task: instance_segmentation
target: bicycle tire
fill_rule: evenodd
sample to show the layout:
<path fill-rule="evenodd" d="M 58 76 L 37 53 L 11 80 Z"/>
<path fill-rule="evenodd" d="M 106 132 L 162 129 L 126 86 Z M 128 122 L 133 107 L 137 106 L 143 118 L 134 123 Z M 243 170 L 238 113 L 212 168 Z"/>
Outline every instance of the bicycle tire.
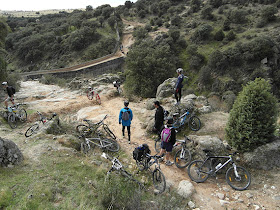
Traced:
<path fill-rule="evenodd" d="M 99 95 L 100 94 L 96 94 L 96 101 L 100 106 L 101 104 L 101 99 Z"/>
<path fill-rule="evenodd" d="M 144 158 L 141 160 L 136 160 L 136 164 L 138 169 L 140 170 L 138 171 L 144 171 L 146 168 L 146 159 Z"/>
<path fill-rule="evenodd" d="M 76 131 L 77 131 L 79 135 L 83 135 L 88 136 L 92 133 L 92 131 L 89 126 L 82 124 L 76 126 Z"/>
<path fill-rule="evenodd" d="M 205 164 L 203 164 L 204 162 L 200 160 L 195 160 L 190 163 L 187 170 L 188 174 L 192 181 L 199 183 L 201 183 L 207 180 L 209 176 L 208 172 L 210 171 L 210 167 Z M 204 172 L 201 172 L 202 171 Z"/>
<path fill-rule="evenodd" d="M 161 141 L 162 140 L 159 139 L 155 140 L 155 150 L 158 154 L 160 152 L 161 148 Z"/>
<path fill-rule="evenodd" d="M 16 128 L 17 126 L 17 120 L 18 122 L 17 118 L 15 114 L 12 113 L 8 115 L 8 123 L 12 129 Z"/>
<path fill-rule="evenodd" d="M 27 114 L 26 110 L 22 108 L 23 109 L 20 109 L 18 113 L 20 113 L 18 115 L 21 122 L 26 122 L 27 120 Z"/>
<path fill-rule="evenodd" d="M 38 125 L 37 123 L 33 125 L 28 128 L 25 133 L 25 137 L 29 137 L 38 130 L 39 130 L 39 123 Z"/>
<path fill-rule="evenodd" d="M 226 180 L 227 182 L 233 189 L 241 191 L 246 189 L 250 186 L 251 180 L 251 176 L 249 172 L 244 168 L 240 166 L 236 166 L 236 167 L 239 177 L 236 177 L 234 170 L 234 167 L 229 168 L 226 173 Z M 240 187 L 239 185 L 240 183 Z"/>
<path fill-rule="evenodd" d="M 112 139 L 116 140 L 116 136 L 115 135 L 110 129 L 107 124 L 103 124 L 103 127 L 106 132 Z"/>
<path fill-rule="evenodd" d="M 81 148 L 81 152 L 84 152 L 82 153 L 87 154 L 89 151 L 90 149 L 88 144 L 87 146 L 87 144 L 83 142 L 80 144 Z"/>
<path fill-rule="evenodd" d="M 152 175 L 153 179 L 153 184 L 155 188 L 156 190 L 157 188 L 159 194 L 164 192 L 166 187 L 166 182 L 165 177 L 161 170 L 157 168 L 153 171 Z"/>
<path fill-rule="evenodd" d="M 91 100 L 93 99 L 93 92 L 92 91 L 88 91 L 87 94 L 88 99 Z"/>
<path fill-rule="evenodd" d="M 184 168 L 188 166 L 190 164 L 192 156 L 191 157 L 191 153 L 186 147 L 184 150 L 184 155 L 183 153 L 181 158 L 181 155 L 183 147 L 182 149 L 177 151 L 174 157 L 174 161 L 176 166 L 179 168 Z"/>
<path fill-rule="evenodd" d="M 201 126 L 201 122 L 200 119 L 196 116 L 191 116 L 188 123 L 189 128 L 194 131 L 198 131 L 199 130 Z"/>
<path fill-rule="evenodd" d="M 119 144 L 115 141 L 111 139 L 103 139 L 100 141 L 102 141 L 104 145 L 104 149 L 106 149 L 112 152 L 118 152 L 120 148 Z"/>

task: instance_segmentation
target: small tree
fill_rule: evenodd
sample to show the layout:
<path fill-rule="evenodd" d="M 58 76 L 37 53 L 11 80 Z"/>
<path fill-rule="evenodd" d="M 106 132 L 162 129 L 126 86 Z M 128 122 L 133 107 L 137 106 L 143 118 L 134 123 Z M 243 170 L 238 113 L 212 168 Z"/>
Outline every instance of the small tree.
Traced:
<path fill-rule="evenodd" d="M 228 121 L 226 129 L 226 138 L 229 144 L 241 151 L 251 151 L 257 147 L 262 145 L 270 141 L 273 136 L 275 129 L 277 117 L 277 100 L 271 92 L 271 87 L 268 81 L 262 78 L 256 78 L 255 80 L 248 83 L 239 94 L 236 100 L 230 113 L 229 121 Z"/>

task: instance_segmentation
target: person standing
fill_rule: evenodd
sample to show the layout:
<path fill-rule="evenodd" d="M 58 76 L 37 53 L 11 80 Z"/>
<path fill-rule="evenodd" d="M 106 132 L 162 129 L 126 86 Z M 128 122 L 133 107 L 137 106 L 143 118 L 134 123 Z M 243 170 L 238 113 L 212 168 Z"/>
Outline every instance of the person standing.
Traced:
<path fill-rule="evenodd" d="M 128 142 L 130 145 L 131 139 L 131 132 L 130 130 L 131 122 L 133 118 L 133 114 L 131 109 L 129 107 L 128 109 L 129 102 L 127 101 L 125 101 L 124 104 L 125 107 L 120 110 L 119 117 L 119 124 L 122 124 L 122 133 L 124 138 L 125 136 L 125 127 L 127 127 L 128 135 Z"/>
<path fill-rule="evenodd" d="M 3 85 L 4 91 L 5 89 L 8 95 L 5 100 L 4 102 L 7 109 L 8 107 L 8 101 L 11 101 L 13 105 L 15 104 L 14 101 L 14 97 L 15 91 L 14 87 L 10 86 L 9 87 L 7 82 L 2 82 L 2 87 Z"/>
<path fill-rule="evenodd" d="M 160 138 L 160 132 L 162 129 L 164 121 L 164 110 L 162 106 L 161 106 L 159 101 L 155 101 L 154 104 L 155 109 L 156 107 L 155 118 L 155 122 L 154 126 L 153 131 L 157 133 L 159 136 Z"/>
<path fill-rule="evenodd" d="M 173 145 L 176 143 L 176 132 L 174 128 L 172 127 L 173 121 L 173 119 L 172 118 L 168 118 L 166 126 L 165 126 L 161 132 L 161 150 L 159 156 L 163 156 L 166 152 L 166 160 L 165 164 L 168 166 L 172 165 L 175 163 L 170 160 L 171 158 L 171 153 L 173 149 Z"/>
<path fill-rule="evenodd" d="M 182 83 L 184 79 L 184 75 L 182 74 L 183 70 L 182 68 L 178 68 L 176 71 L 178 75 L 177 81 L 175 85 L 175 93 L 174 93 L 176 101 L 176 105 L 178 105 L 180 102 L 182 93 L 181 93 L 183 85 Z"/>

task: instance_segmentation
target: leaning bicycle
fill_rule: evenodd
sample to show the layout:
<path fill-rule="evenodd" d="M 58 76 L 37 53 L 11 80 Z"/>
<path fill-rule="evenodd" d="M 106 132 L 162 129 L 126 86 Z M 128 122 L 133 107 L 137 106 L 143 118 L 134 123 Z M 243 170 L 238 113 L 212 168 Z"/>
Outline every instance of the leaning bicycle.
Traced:
<path fill-rule="evenodd" d="M 77 131 L 79 135 L 83 135 L 88 137 L 89 136 L 92 134 L 96 134 L 101 135 L 101 131 L 100 128 L 104 128 L 103 129 L 109 137 L 115 140 L 116 140 L 116 136 L 115 135 L 110 129 L 108 125 L 104 123 L 104 121 L 107 117 L 107 115 L 105 115 L 103 119 L 96 123 L 94 123 L 90 120 L 84 119 L 83 121 L 87 123 L 87 125 L 85 124 L 80 124 L 76 126 L 76 131 Z"/>
<path fill-rule="evenodd" d="M 55 113 L 52 114 L 50 118 L 48 118 L 44 116 L 43 115 L 43 114 L 38 111 L 37 112 L 38 116 L 39 114 L 39 118 L 38 122 L 37 122 L 29 127 L 26 131 L 25 133 L 25 137 L 29 137 L 35 133 L 36 133 L 44 126 L 48 124 L 47 122 L 48 122 L 53 119 L 53 118 L 57 116 L 57 114 Z M 58 118 L 56 123 L 59 125 L 59 120 Z"/>
<path fill-rule="evenodd" d="M 187 143 L 192 142 L 193 144 L 193 140 L 189 139 L 187 136 L 183 136 L 186 138 L 182 140 L 176 140 L 176 142 L 174 146 L 174 148 L 181 146 L 181 149 L 176 152 L 174 157 L 174 161 L 175 165 L 179 168 L 184 168 L 188 166 L 190 164 L 192 157 L 190 150 L 187 147 Z"/>
<path fill-rule="evenodd" d="M 195 115 L 187 110 L 185 110 L 185 113 L 180 116 L 179 117 L 179 113 L 177 113 L 173 114 L 174 122 L 172 127 L 178 130 L 179 130 L 186 124 L 188 124 L 189 128 L 194 131 L 198 131 L 199 130 L 201 126 L 201 122 L 199 118 Z"/>
<path fill-rule="evenodd" d="M 121 162 L 116 157 L 112 157 L 109 155 L 105 153 L 102 153 L 101 157 L 107 159 L 112 162 L 112 164 L 111 169 L 107 172 L 107 176 L 109 176 L 111 172 L 116 171 L 118 172 L 125 177 L 135 182 L 139 185 L 140 189 L 145 189 L 144 184 L 143 184 L 134 178 L 130 173 L 125 170 Z"/>
<path fill-rule="evenodd" d="M 203 150 L 206 154 L 206 158 L 204 161 L 200 160 L 196 160 L 190 163 L 188 167 L 188 174 L 191 179 L 192 180 L 198 183 L 199 183 L 203 182 L 207 180 L 209 176 L 215 176 L 218 171 L 219 171 L 227 165 L 229 164 L 233 165 L 226 172 L 226 180 L 227 182 L 233 189 L 238 190 L 244 190 L 248 188 L 251 182 L 251 176 L 249 172 L 244 168 L 236 165 L 233 159 L 233 155 L 237 154 L 236 153 L 230 154 L 227 156 L 215 156 L 211 155 L 209 150 Z M 216 164 L 216 160 L 220 160 L 218 159 L 227 159 L 227 161 L 223 163 Z"/>
<path fill-rule="evenodd" d="M 156 155 L 153 156 L 149 154 L 143 154 L 145 155 L 137 160 L 136 159 L 136 164 L 139 170 L 142 171 L 151 169 L 152 165 L 155 165 L 154 169 L 152 171 L 152 176 L 154 188 L 157 189 L 159 194 L 164 192 L 166 187 L 166 182 L 165 177 L 163 173 L 160 168 L 160 166 L 159 159 L 163 157 Z"/>
<path fill-rule="evenodd" d="M 2 116 L 6 119 L 7 119 L 9 125 L 12 129 L 16 128 L 19 122 L 26 122 L 27 118 L 27 113 L 25 109 L 20 106 L 24 105 L 26 104 L 24 104 L 19 103 L 8 107 L 7 110 L 2 111 Z"/>
<path fill-rule="evenodd" d="M 100 106 L 101 103 L 101 99 L 98 93 L 94 91 L 90 86 L 87 91 L 87 96 L 89 100 L 93 100 L 94 96 L 95 96 L 96 101 Z"/>
<path fill-rule="evenodd" d="M 100 148 L 102 150 L 107 150 L 113 152 L 118 152 L 120 148 L 119 144 L 114 140 L 109 138 L 105 138 L 97 137 L 88 138 L 83 135 L 82 135 L 78 137 L 81 141 L 81 151 L 85 154 L 86 154 L 96 146 Z"/>

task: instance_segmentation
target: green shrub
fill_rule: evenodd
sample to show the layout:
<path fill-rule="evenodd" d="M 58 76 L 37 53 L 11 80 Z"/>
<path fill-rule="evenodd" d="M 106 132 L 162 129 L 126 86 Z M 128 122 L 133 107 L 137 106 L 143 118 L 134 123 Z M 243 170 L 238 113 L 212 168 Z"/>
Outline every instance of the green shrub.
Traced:
<path fill-rule="evenodd" d="M 9 206 L 10 203 L 13 198 L 13 192 L 7 187 L 3 187 L 5 188 L 1 188 L 0 191 L 0 209 L 4 209 L 5 207 Z"/>
<path fill-rule="evenodd" d="M 229 144 L 234 147 L 241 151 L 251 151 L 257 147 L 262 145 L 270 141 L 273 136 L 276 127 L 277 111 L 277 100 L 271 92 L 271 87 L 268 81 L 264 79 L 260 78 L 256 78 L 255 80 L 248 83 L 239 94 L 236 100 L 230 113 L 230 117 L 226 129 L 226 138 Z"/>
<path fill-rule="evenodd" d="M 219 29 L 221 30 L 219 30 L 215 33 L 214 38 L 216 41 L 221 41 L 225 38 L 225 34 L 224 34 L 223 30 Z"/>

